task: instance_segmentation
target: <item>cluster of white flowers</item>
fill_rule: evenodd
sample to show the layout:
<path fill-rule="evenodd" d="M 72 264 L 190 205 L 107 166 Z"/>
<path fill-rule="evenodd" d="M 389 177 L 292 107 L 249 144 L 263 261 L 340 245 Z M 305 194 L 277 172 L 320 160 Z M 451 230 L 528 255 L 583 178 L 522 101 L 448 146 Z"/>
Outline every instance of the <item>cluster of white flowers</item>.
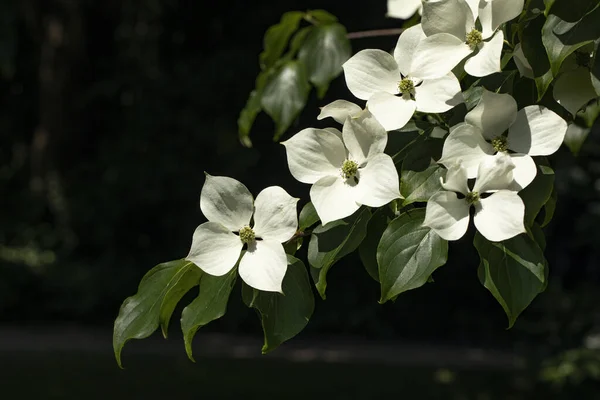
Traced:
<path fill-rule="evenodd" d="M 338 100 L 322 108 L 318 120 L 331 117 L 343 126 L 341 133 L 337 128 L 305 129 L 284 142 L 290 173 L 299 181 L 311 185 L 310 198 L 323 225 L 350 216 L 362 206 L 379 207 L 401 198 L 398 171 L 391 157 L 384 152 L 390 131 L 401 130 L 416 113 L 445 113 L 464 101 L 459 79 L 452 71 L 483 77 L 500 71 L 504 37 L 502 25 L 518 16 L 523 11 L 523 0 L 389 0 L 388 16 L 406 18 L 417 12 L 422 13 L 422 23 L 405 30 L 399 39 L 392 55 L 384 51 L 372 49 L 360 51 L 342 66 L 349 91 L 357 98 L 366 102 L 365 108 L 345 100 Z M 525 206 L 518 192 L 531 183 L 536 176 L 537 166 L 532 156 L 551 155 L 561 146 L 567 130 L 567 123 L 550 109 L 535 105 L 519 110 L 513 96 L 483 90 L 480 100 L 460 124 L 450 127 L 445 139 L 441 159 L 435 161 L 446 168 L 446 176 L 437 192 L 427 202 L 425 224 L 445 240 L 459 240 L 468 229 L 471 205 L 474 209 L 474 224 L 481 234 L 490 241 L 503 241 L 525 232 L 524 218 Z M 197 227 L 188 259 L 211 275 L 225 275 L 238 263 L 240 276 L 249 285 L 260 290 L 280 291 L 287 264 L 283 243 L 293 237 L 297 229 L 296 200 L 279 187 L 270 187 L 261 192 L 254 203 L 247 188 L 231 178 L 207 176 L 201 197 L 201 209 L 209 221 Z M 525 75 L 530 67 L 519 48 L 515 48 L 515 61 L 521 73 Z"/>

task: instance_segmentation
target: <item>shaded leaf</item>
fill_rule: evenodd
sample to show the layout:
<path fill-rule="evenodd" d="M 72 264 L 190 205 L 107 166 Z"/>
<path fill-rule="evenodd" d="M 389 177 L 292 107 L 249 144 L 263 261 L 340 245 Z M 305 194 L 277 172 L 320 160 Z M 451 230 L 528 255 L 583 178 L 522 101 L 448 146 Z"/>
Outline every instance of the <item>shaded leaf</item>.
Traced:
<path fill-rule="evenodd" d="M 568 127 L 564 140 L 564 144 L 569 148 L 573 155 L 577 156 L 583 144 L 587 138 L 592 128 L 584 127 L 580 126 L 575 123 L 571 123 Z"/>
<path fill-rule="evenodd" d="M 539 158 L 537 164 L 537 174 L 534 180 L 524 189 L 519 192 L 519 196 L 522 198 L 525 205 L 525 224 L 530 227 L 533 223 L 538 214 L 542 208 L 549 200 L 553 190 L 555 177 L 554 172 L 549 166 L 547 160 L 544 158 Z"/>
<path fill-rule="evenodd" d="M 597 0 L 554 0 L 552 5 L 549 9 L 550 14 L 557 16 L 566 21 L 572 22 L 576 22 L 582 18 L 585 15 L 594 9 L 598 4 Z"/>
<path fill-rule="evenodd" d="M 289 39 L 298 29 L 300 22 L 305 14 L 298 11 L 284 13 L 279 23 L 272 26 L 266 31 L 263 42 L 264 49 L 259 58 L 261 69 L 266 70 L 275 65 L 275 64 L 280 58 L 288 45 Z"/>
<path fill-rule="evenodd" d="M 250 131 L 258 113 L 262 112 L 262 107 L 261 102 L 264 89 L 268 81 L 274 73 L 273 69 L 262 71 L 257 77 L 254 90 L 250 94 L 245 106 L 240 113 L 237 123 L 238 123 L 238 130 L 240 142 L 246 147 L 252 147 L 252 143 L 249 137 Z"/>
<path fill-rule="evenodd" d="M 180 276 L 175 284 L 173 284 L 164 296 L 160 309 L 159 320 L 163 336 L 167 339 L 168 333 L 168 329 L 171 317 L 177 305 L 186 293 L 199 284 L 202 273 L 201 269 L 193 265 L 185 270 Z"/>
<path fill-rule="evenodd" d="M 366 236 L 358 248 L 361 261 L 367 272 L 375 281 L 379 282 L 379 274 L 377 260 L 377 249 L 381 238 L 388 225 L 388 218 L 383 207 L 375 211 L 368 223 Z"/>
<path fill-rule="evenodd" d="M 312 202 L 308 202 L 302 209 L 299 215 L 299 224 L 298 231 L 304 231 L 312 226 L 317 223 L 320 219 Z"/>
<path fill-rule="evenodd" d="M 432 138 L 428 138 L 412 145 L 402 164 L 400 191 L 404 198 L 403 205 L 405 206 L 415 202 L 427 202 L 431 196 L 441 188 L 440 178 L 445 177 L 446 170 L 434 161 L 441 157 L 444 140 Z"/>
<path fill-rule="evenodd" d="M 542 29 L 542 41 L 547 52 L 552 72 L 555 77 L 558 75 L 561 65 L 566 58 L 575 51 L 585 45 L 591 43 L 591 41 L 586 41 L 571 45 L 563 43 L 564 36 L 559 37 L 558 35 L 567 32 L 572 29 L 575 24 L 566 22 L 554 15 L 549 15 Z"/>

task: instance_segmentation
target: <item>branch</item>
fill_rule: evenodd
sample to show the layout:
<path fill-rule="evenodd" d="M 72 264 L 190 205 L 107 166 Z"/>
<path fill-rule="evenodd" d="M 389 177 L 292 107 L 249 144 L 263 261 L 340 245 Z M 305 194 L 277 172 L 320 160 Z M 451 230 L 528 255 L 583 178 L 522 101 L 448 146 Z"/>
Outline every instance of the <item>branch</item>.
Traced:
<path fill-rule="evenodd" d="M 357 32 L 352 32 L 347 34 L 347 38 L 351 40 L 353 39 L 357 39 L 370 37 L 374 37 L 393 36 L 399 35 L 405 30 L 402 28 L 395 28 L 391 29 L 387 29 L 373 30 Z"/>

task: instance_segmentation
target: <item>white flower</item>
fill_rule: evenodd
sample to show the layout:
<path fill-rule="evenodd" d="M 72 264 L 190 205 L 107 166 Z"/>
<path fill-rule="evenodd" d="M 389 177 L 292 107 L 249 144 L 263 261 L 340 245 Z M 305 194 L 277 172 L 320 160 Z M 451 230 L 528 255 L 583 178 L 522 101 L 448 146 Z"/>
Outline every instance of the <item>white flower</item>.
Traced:
<path fill-rule="evenodd" d="M 354 96 L 363 100 L 368 100 L 367 107 L 387 131 L 402 128 L 414 114 L 415 110 L 428 113 L 439 113 L 444 112 L 463 102 L 460 84 L 452 72 L 436 79 L 428 79 L 424 80 L 419 78 L 419 71 L 413 68 L 412 61 L 417 45 L 426 38 L 419 24 L 406 30 L 399 38 L 393 56 L 381 50 L 370 49 L 361 51 L 348 60 L 343 66 L 347 86 Z"/>
<path fill-rule="evenodd" d="M 298 133 L 288 140 L 282 143 L 286 149 L 289 168 L 291 173 L 298 181 L 312 185 L 310 192 L 311 200 L 323 224 L 350 216 L 362 205 L 380 207 L 395 199 L 400 198 L 398 173 L 391 157 L 383 153 L 387 140 L 387 132 L 368 111 L 363 111 L 358 117 L 346 119 L 343 128 L 343 133 L 334 128 L 322 129 L 308 128 Z"/>
<path fill-rule="evenodd" d="M 387 5 L 387 16 L 392 18 L 396 18 L 406 20 L 413 16 L 416 12 L 420 13 L 422 9 L 422 5 L 421 0 L 388 0 Z"/>
<path fill-rule="evenodd" d="M 537 174 L 537 168 L 531 156 L 546 156 L 556 152 L 564 140 L 567 128 L 566 121 L 552 111 L 542 106 L 532 105 L 518 111 L 516 101 L 509 94 L 498 94 L 484 90 L 478 105 L 466 115 L 464 124 L 452 129 L 445 141 L 440 162 L 448 167 L 460 160 L 470 179 L 475 177 L 480 163 L 486 158 L 499 152 L 508 154 L 516 166 L 513 172 L 517 189 L 522 189 L 531 183 Z M 504 134 L 508 129 L 508 135 Z"/>
<path fill-rule="evenodd" d="M 362 108 L 354 103 L 344 100 L 336 100 L 331 103 L 321 108 L 321 112 L 317 117 L 318 121 L 326 118 L 331 117 L 337 122 L 343 125 L 347 117 L 355 117 L 359 115 L 363 110 Z"/>
<path fill-rule="evenodd" d="M 494 242 L 506 240 L 526 231 L 523 222 L 525 210 L 524 203 L 517 193 L 511 190 L 513 164 L 510 158 L 503 154 L 485 159 L 479 166 L 475 182 L 472 191 L 468 186 L 468 179 L 466 171 L 461 165 L 455 164 L 448 169 L 445 183 L 442 179 L 443 190 L 436 193 L 429 199 L 426 209 L 426 216 L 423 225 L 428 226 L 444 239 L 449 241 L 460 239 L 467 231 L 470 219 L 469 215 L 471 206 L 475 206 L 474 223 L 479 232 L 487 239 Z M 460 199 L 457 194 L 461 195 Z"/>
<path fill-rule="evenodd" d="M 504 38 L 500 25 L 518 16 L 523 9 L 524 0 L 441 0 L 437 1 L 423 1 L 422 29 L 427 36 L 418 46 L 413 62 L 415 69 L 420 71 L 422 78 L 433 78 L 444 76 L 463 60 L 473 54 L 465 63 L 464 70 L 470 75 L 478 77 L 486 76 L 501 71 L 501 55 Z M 477 18 L 481 25 L 481 31 L 476 28 Z"/>
<path fill-rule="evenodd" d="M 283 189 L 277 186 L 269 187 L 260 192 L 255 201 L 247 188 L 241 183 L 234 179 L 226 177 L 214 177 L 207 174 L 201 194 L 200 207 L 208 222 L 202 224 L 195 230 L 190 251 L 186 259 L 194 263 L 205 272 L 211 275 L 220 276 L 227 274 L 236 264 L 245 245 L 247 248 L 239 263 L 239 275 L 251 287 L 265 291 L 281 292 L 282 282 L 287 269 L 287 258 L 282 244 L 295 234 L 298 224 L 296 210 L 297 199 L 292 197 Z"/>

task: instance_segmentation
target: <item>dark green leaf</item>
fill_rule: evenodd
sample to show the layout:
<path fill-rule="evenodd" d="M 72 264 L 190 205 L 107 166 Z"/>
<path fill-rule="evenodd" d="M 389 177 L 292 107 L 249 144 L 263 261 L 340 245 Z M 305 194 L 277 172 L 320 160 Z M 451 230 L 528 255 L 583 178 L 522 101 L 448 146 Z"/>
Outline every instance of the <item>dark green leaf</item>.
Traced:
<path fill-rule="evenodd" d="M 371 213 L 368 208 L 364 207 L 351 216 L 339 221 L 334 221 L 324 225 L 319 225 L 314 229 L 309 243 L 308 252 L 308 260 L 311 267 L 314 268 L 313 275 L 318 275 L 315 280 L 317 289 L 322 298 L 325 299 L 325 293 L 327 285 L 326 277 L 329 270 L 333 265 L 343 257 L 357 249 L 365 237 L 367 225 L 371 217 Z"/>
<path fill-rule="evenodd" d="M 190 291 L 194 287 L 198 285 L 202 274 L 202 270 L 194 265 L 185 270 L 167 292 L 164 297 L 160 309 L 159 320 L 163 336 L 167 339 L 168 333 L 168 329 L 171 317 L 177 305 L 184 295 Z"/>
<path fill-rule="evenodd" d="M 337 17 L 326 11 L 321 9 L 318 9 L 314 10 L 309 10 L 307 13 L 308 19 L 311 19 L 319 24 L 323 24 L 334 23 L 338 21 Z"/>
<path fill-rule="evenodd" d="M 426 283 L 433 272 L 447 262 L 448 243 L 429 228 L 422 225 L 425 218 L 425 209 L 415 209 L 404 213 L 394 220 L 390 224 L 383 234 L 377 250 L 377 259 L 379 267 L 379 275 L 381 283 L 381 298 L 379 302 L 383 303 L 406 291 L 420 287 Z"/>
<path fill-rule="evenodd" d="M 597 23 L 600 19 L 600 7 L 598 7 L 591 12 L 587 14 L 569 30 L 559 35 L 562 42 L 568 45 L 576 45 L 582 42 L 593 41 L 600 38 L 600 24 Z"/>
<path fill-rule="evenodd" d="M 237 268 L 233 268 L 229 273 L 223 276 L 214 276 L 207 274 L 202 274 L 199 287 L 199 295 L 182 311 L 181 326 L 183 333 L 186 352 L 190 360 L 194 361 L 192 346 L 193 339 L 198 329 L 212 321 L 222 317 L 225 313 L 229 297 L 236 280 L 237 274 Z"/>
<path fill-rule="evenodd" d="M 596 7 L 598 4 L 597 0 L 555 0 L 549 10 L 550 14 L 555 15 L 566 21 L 572 22 L 576 22 Z"/>
<path fill-rule="evenodd" d="M 309 35 L 315 28 L 314 26 L 308 26 L 299 30 L 294 36 L 290 44 L 290 48 L 288 52 L 285 57 L 291 59 L 295 56 L 302 46 L 306 40 Z"/>
<path fill-rule="evenodd" d="M 537 160 L 537 174 L 534 180 L 524 189 L 519 192 L 519 196 L 522 198 L 526 208 L 525 213 L 525 222 L 527 226 L 531 226 L 541 209 L 549 200 L 554 187 L 554 171 L 548 165 L 547 160 L 543 158 Z"/>
<path fill-rule="evenodd" d="M 312 202 L 308 202 L 302 209 L 299 215 L 299 224 L 298 231 L 304 231 L 309 228 L 315 224 L 320 220 L 315 208 Z"/>
<path fill-rule="evenodd" d="M 283 65 L 277 73 L 267 84 L 264 90 L 261 100 L 262 109 L 275 121 L 276 127 L 276 132 L 274 138 L 277 141 L 288 128 L 306 105 L 310 88 L 307 78 L 305 69 L 302 63 L 295 61 L 289 61 Z"/>
<path fill-rule="evenodd" d="M 283 15 L 279 23 L 270 27 L 265 34 L 263 43 L 264 49 L 259 57 L 261 69 L 266 70 L 275 65 L 288 45 L 289 40 L 293 33 L 297 30 L 304 15 L 304 13 L 297 11 L 288 12 Z"/>
<path fill-rule="evenodd" d="M 545 251 L 546 247 L 546 240 L 545 235 L 542 228 L 539 224 L 535 223 L 534 223 L 530 229 L 531 237 L 538 245 L 542 251 Z"/>
<path fill-rule="evenodd" d="M 400 189 L 401 193 L 404 198 L 403 205 L 405 206 L 415 202 L 427 202 L 431 196 L 441 188 L 440 178 L 445 176 L 445 170 L 434 161 L 440 158 L 444 141 L 442 139 L 430 138 L 418 141 L 419 142 L 411 146 L 410 151 L 405 158 L 402 164 L 401 181 Z"/>
<path fill-rule="evenodd" d="M 113 339 L 113 348 L 118 365 L 122 368 L 121 353 L 125 343 L 131 339 L 142 339 L 151 335 L 159 326 L 161 307 L 166 294 L 179 283 L 182 277 L 186 275 L 188 270 L 197 267 L 189 261 L 181 259 L 160 264 L 149 271 L 142 279 L 135 295 L 127 298 L 123 303 L 114 324 Z"/>
<path fill-rule="evenodd" d="M 342 64 L 348 60 L 351 55 L 351 48 L 350 43 L 346 36 L 346 29 L 340 24 L 334 23 L 332 24 L 320 25 L 311 31 L 298 53 L 298 59 L 306 66 L 309 79 L 317 88 L 319 92 L 319 98 L 323 97 L 331 80 L 338 76 L 342 71 Z"/>
<path fill-rule="evenodd" d="M 545 287 L 547 263 L 541 250 L 537 243 L 526 234 L 522 234 L 503 242 L 489 242 L 478 232 L 475 237 L 474 244 L 480 256 L 480 263 L 478 271 L 478 275 L 481 282 L 492 294 L 500 304 L 507 315 L 509 322 L 509 328 L 513 326 L 517 318 L 521 313 Z"/>
<path fill-rule="evenodd" d="M 552 192 L 550 197 L 544 206 L 543 210 L 544 212 L 544 217 L 541 223 L 541 227 L 545 227 L 552 219 L 554 215 L 558 198 L 558 194 L 555 187 Z"/>
<path fill-rule="evenodd" d="M 383 207 L 374 212 L 367 226 L 367 231 L 365 239 L 362 242 L 359 247 L 359 255 L 364 267 L 368 273 L 375 281 L 379 282 L 379 274 L 377 260 L 377 249 L 381 238 L 388 225 L 388 218 Z"/>
<path fill-rule="evenodd" d="M 600 41 L 597 42 L 594 52 L 594 57 L 591 66 L 591 78 L 592 84 L 599 97 L 600 95 L 600 57 L 599 53 L 600 49 Z"/>
<path fill-rule="evenodd" d="M 314 298 L 306 269 L 301 260 L 288 255 L 288 268 L 282 286 L 283 294 L 274 292 L 265 292 L 254 289 L 245 284 L 242 288 L 242 295 L 244 303 L 249 307 L 255 308 L 260 316 L 264 334 L 264 344 L 261 352 L 265 354 L 275 349 L 282 343 L 292 338 L 304 329 L 313 314 L 314 308 Z"/>
<path fill-rule="evenodd" d="M 575 123 L 571 123 L 568 128 L 565 137 L 564 141 L 565 145 L 569 148 L 573 155 L 577 156 L 583 144 L 587 138 L 592 128 L 584 127 L 580 126 Z"/>
<path fill-rule="evenodd" d="M 546 20 L 542 14 L 530 21 L 524 29 L 521 44 L 524 55 L 531 65 L 536 82 L 538 95 L 537 100 L 541 99 L 545 93 L 553 78 L 550 66 L 550 62 L 542 40 L 542 30 Z"/>
<path fill-rule="evenodd" d="M 256 117 L 262 110 L 262 106 L 261 104 L 263 92 L 267 83 L 274 73 L 273 69 L 262 71 L 257 77 L 254 90 L 250 94 L 244 109 L 241 111 L 237 121 L 238 125 L 238 130 L 240 142 L 246 147 L 252 147 L 252 143 L 249 137 L 250 131 Z"/>
<path fill-rule="evenodd" d="M 557 76 L 564 60 L 577 49 L 591 42 L 589 41 L 579 43 L 572 45 L 567 45 L 563 43 L 564 36 L 559 37 L 558 35 L 570 31 L 575 24 L 566 22 L 554 15 L 549 15 L 542 29 L 542 40 L 548 55 L 553 75 Z"/>

